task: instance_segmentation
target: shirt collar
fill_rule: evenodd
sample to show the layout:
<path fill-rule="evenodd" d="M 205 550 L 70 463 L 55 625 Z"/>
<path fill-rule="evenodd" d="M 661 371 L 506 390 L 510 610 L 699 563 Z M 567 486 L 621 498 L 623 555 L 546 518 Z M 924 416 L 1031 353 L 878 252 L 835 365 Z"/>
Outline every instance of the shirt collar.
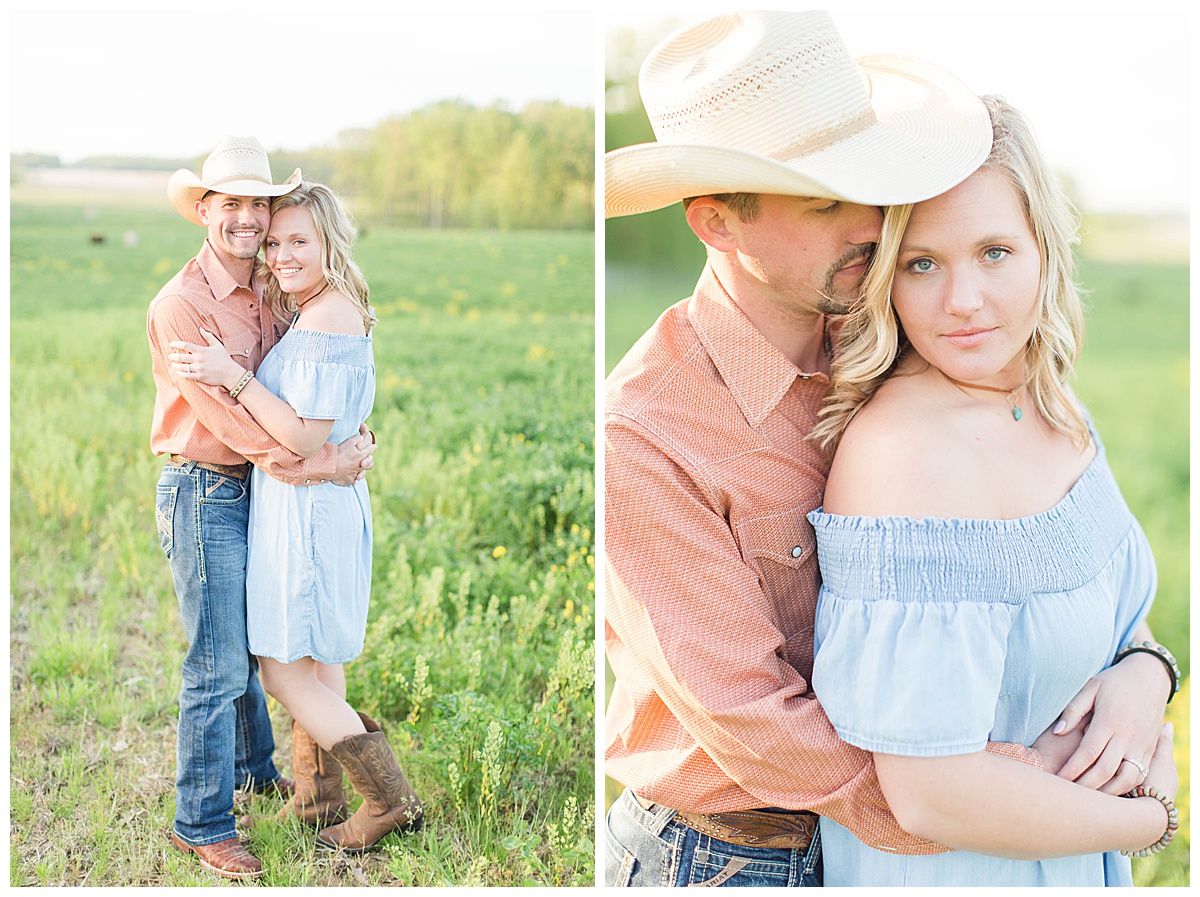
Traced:
<path fill-rule="evenodd" d="M 784 397 L 799 376 L 807 380 L 820 380 L 823 392 L 828 387 L 828 376 L 822 373 L 806 373 L 801 371 L 753 325 L 719 282 L 711 267 L 706 265 L 689 305 L 689 318 L 702 344 L 752 426 L 759 425 Z"/>
<path fill-rule="evenodd" d="M 236 290 L 241 287 L 236 280 L 224 267 L 207 237 L 197 259 L 198 264 L 205 277 L 214 297 L 218 301 L 223 301 Z M 257 297 L 261 300 L 263 289 L 256 277 L 252 275 L 250 287 Z"/>

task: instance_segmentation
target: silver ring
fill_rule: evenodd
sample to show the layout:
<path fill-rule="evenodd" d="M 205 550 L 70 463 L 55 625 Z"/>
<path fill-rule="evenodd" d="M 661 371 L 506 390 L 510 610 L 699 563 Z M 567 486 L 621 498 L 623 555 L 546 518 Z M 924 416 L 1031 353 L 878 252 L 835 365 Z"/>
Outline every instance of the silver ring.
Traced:
<path fill-rule="evenodd" d="M 189 362 L 186 366 L 186 371 L 189 375 L 190 374 L 192 373 L 190 364 Z"/>
<path fill-rule="evenodd" d="M 1138 761 L 1128 757 L 1124 757 L 1122 761 L 1131 763 L 1139 769 L 1143 779 L 1147 777 L 1149 772 L 1148 768 Z"/>

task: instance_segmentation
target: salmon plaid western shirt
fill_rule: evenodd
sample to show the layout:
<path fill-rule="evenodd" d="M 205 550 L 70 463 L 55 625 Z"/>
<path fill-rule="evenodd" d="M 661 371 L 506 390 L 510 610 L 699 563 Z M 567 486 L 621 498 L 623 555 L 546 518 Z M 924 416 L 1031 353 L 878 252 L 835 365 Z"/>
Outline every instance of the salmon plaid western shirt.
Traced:
<path fill-rule="evenodd" d="M 148 307 L 147 325 L 156 395 L 150 445 L 155 454 L 173 453 L 198 462 L 233 465 L 249 461 L 274 478 L 296 486 L 325 482 L 336 474 L 337 446 L 327 441 L 318 455 L 308 461 L 278 444 L 254 419 L 247 410 L 221 388 L 173 376 L 166 356 L 173 351 L 168 344 L 175 339 L 206 346 L 201 327 L 218 337 L 232 357 L 248 370 L 254 370 L 287 330 L 287 325 L 275 319 L 262 300 L 262 285 L 252 282 L 252 288 L 240 286 L 223 266 L 207 239 L 199 254 L 167 283 Z"/>
<path fill-rule="evenodd" d="M 606 719 L 606 772 L 644 798 L 678 810 L 707 813 L 766 807 L 809 810 L 832 817 L 870 846 L 908 854 L 936 853 L 946 849 L 900 830 L 885 803 L 870 753 L 840 741 L 809 686 L 813 662 L 813 626 L 820 579 L 813 531 L 805 515 L 820 505 L 832 455 L 807 439 L 829 387 L 827 374 L 801 372 L 750 323 L 707 266 L 692 297 L 671 307 L 618 365 L 605 384 L 605 584 L 606 650 L 616 681 Z M 991 751 L 1038 765 L 1037 753 L 1016 745 L 995 745 Z"/>

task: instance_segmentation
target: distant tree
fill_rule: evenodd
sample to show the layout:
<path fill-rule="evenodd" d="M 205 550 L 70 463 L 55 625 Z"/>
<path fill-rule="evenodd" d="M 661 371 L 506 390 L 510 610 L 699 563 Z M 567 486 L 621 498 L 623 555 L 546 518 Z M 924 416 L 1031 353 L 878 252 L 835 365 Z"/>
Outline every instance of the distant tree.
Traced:
<path fill-rule="evenodd" d="M 10 165 L 14 167 L 31 168 L 58 168 L 62 167 L 61 159 L 56 155 L 35 153 L 12 153 L 10 157 Z"/>

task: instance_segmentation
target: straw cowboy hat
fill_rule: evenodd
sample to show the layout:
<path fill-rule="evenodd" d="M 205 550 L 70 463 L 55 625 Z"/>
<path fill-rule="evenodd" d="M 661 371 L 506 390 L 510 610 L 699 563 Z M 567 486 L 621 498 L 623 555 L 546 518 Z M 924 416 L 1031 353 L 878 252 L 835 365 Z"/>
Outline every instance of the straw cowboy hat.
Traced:
<path fill-rule="evenodd" d="M 654 210 L 691 196 L 738 192 L 812 196 L 875 205 L 915 202 L 944 192 L 969 176 L 986 158 L 993 139 L 988 114 L 979 99 L 952 75 L 920 59 L 888 55 L 850 58 L 829 14 L 822 12 L 738 11 L 672 33 L 650 53 L 639 73 L 640 92 L 657 141 L 608 151 L 605 158 L 605 211 L 607 218 Z"/>
<path fill-rule="evenodd" d="M 273 184 L 267 154 L 261 143 L 253 137 L 236 137 L 226 136 L 205 160 L 200 177 L 186 169 L 177 170 L 169 179 L 167 189 L 169 200 L 177 212 L 192 223 L 203 225 L 195 212 L 195 204 L 208 190 L 234 196 L 255 196 L 272 197 L 288 194 L 301 183 L 301 172 L 299 168 L 282 184 Z"/>

